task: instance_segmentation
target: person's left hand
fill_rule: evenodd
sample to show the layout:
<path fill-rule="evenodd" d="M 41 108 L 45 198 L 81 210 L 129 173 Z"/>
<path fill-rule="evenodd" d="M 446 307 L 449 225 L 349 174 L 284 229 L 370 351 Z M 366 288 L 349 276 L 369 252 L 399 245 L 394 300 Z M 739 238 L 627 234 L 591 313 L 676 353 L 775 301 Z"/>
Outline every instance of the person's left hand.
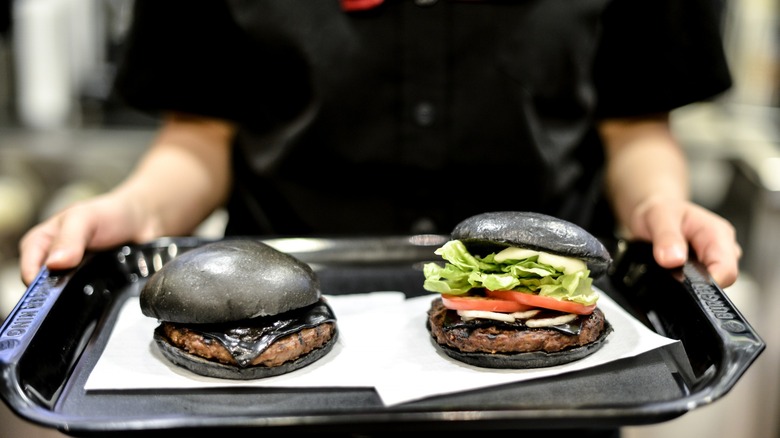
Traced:
<path fill-rule="evenodd" d="M 679 267 L 686 262 L 690 245 L 699 261 L 705 265 L 714 281 L 721 287 L 725 288 L 735 283 L 739 272 L 739 260 L 742 255 L 742 249 L 736 239 L 736 232 L 734 226 L 724 218 L 692 202 L 673 200 L 663 197 L 655 197 L 647 200 L 635 208 L 628 224 L 630 233 L 634 237 L 652 242 L 654 258 L 660 266 L 667 268 Z"/>

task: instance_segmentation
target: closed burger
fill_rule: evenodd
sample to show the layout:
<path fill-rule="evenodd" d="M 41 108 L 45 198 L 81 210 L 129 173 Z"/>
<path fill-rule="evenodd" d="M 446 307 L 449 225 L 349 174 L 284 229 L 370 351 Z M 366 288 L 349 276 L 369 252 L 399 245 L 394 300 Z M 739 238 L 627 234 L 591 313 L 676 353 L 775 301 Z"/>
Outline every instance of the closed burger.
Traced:
<path fill-rule="evenodd" d="M 143 314 L 161 322 L 154 332 L 154 341 L 165 358 L 175 364 L 200 375 L 230 379 L 255 379 L 283 374 L 306 366 L 325 356 L 332 348 L 338 336 L 336 318 L 332 310 L 322 297 L 317 277 L 308 265 L 257 240 L 235 239 L 209 243 L 183 253 L 166 264 L 149 278 L 141 291 L 140 304 Z"/>

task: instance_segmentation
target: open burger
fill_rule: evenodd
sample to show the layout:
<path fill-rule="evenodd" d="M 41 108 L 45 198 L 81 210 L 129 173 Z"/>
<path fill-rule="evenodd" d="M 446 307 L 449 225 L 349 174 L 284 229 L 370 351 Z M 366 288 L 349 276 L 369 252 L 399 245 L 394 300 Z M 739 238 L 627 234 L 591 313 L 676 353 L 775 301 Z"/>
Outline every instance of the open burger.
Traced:
<path fill-rule="evenodd" d="M 332 348 L 338 336 L 336 317 L 321 295 L 318 278 L 308 265 L 257 240 L 233 239 L 208 243 L 177 256 L 150 277 L 140 293 L 140 306 L 143 314 L 161 321 L 153 333 L 154 341 L 165 358 L 177 365 L 204 376 L 244 380 L 261 378 L 284 374 L 311 364 L 326 355 Z"/>
<path fill-rule="evenodd" d="M 437 348 L 454 359 L 479 367 L 523 369 L 558 365 L 584 358 L 600 348 L 613 329 L 597 304 L 599 293 L 593 286 L 593 279 L 604 274 L 613 260 L 601 241 L 577 225 L 551 216 L 530 212 L 490 212 L 467 218 L 454 228 L 449 241 L 434 252 L 446 261 L 442 263 L 427 263 L 424 267 L 424 289 L 441 294 L 432 301 L 426 325 Z"/>

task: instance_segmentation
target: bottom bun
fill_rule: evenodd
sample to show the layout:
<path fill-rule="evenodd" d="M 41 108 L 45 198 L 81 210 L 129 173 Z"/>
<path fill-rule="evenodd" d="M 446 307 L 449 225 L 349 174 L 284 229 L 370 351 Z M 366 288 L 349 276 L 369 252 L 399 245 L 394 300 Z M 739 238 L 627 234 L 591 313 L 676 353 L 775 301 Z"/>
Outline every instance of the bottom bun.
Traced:
<path fill-rule="evenodd" d="M 540 368 L 564 364 L 578 360 L 592 354 L 602 347 L 607 337 L 613 330 L 601 309 L 597 308 L 590 315 L 582 317 L 576 332 L 572 332 L 572 328 L 564 325 L 558 328 L 549 327 L 527 328 L 525 322 L 511 323 L 478 319 L 474 320 L 462 320 L 455 311 L 445 307 L 441 298 L 435 298 L 431 303 L 426 324 L 432 342 L 440 352 L 458 361 L 483 368 L 514 369 Z"/>
<path fill-rule="evenodd" d="M 175 365 L 182 367 L 202 376 L 239 380 L 249 380 L 270 377 L 285 374 L 304 367 L 313 363 L 326 355 L 333 347 L 338 337 L 338 331 L 334 331 L 333 336 L 322 346 L 292 361 L 288 361 L 280 365 L 271 367 L 265 366 L 257 366 L 241 367 L 208 360 L 188 352 L 171 344 L 155 329 L 154 340 L 163 356 Z"/>
<path fill-rule="evenodd" d="M 440 344 L 431 336 L 431 341 L 439 351 L 456 360 L 471 365 L 484 368 L 507 369 L 525 369 L 549 367 L 574 362 L 592 354 L 602 347 L 606 338 L 612 331 L 611 325 L 605 320 L 604 329 L 596 340 L 588 344 L 554 352 L 536 351 L 512 353 L 465 352 Z"/>

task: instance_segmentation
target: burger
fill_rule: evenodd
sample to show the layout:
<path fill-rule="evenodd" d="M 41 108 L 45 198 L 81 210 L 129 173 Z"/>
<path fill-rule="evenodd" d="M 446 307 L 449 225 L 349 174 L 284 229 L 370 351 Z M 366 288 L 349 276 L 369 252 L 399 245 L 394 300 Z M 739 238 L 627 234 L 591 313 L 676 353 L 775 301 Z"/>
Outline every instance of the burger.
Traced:
<path fill-rule="evenodd" d="M 147 280 L 140 293 L 140 306 L 143 314 L 157 319 L 160 323 L 154 330 L 153 339 L 162 355 L 172 363 L 203 376 L 245 380 L 281 375 L 309 365 L 326 355 L 332 348 L 338 337 L 336 316 L 321 294 L 318 278 L 309 266 L 291 255 L 279 251 L 259 241 L 250 239 L 229 239 L 208 243 L 185 252 L 164 265 Z"/>
<path fill-rule="evenodd" d="M 584 358 L 600 349 L 613 329 L 598 306 L 599 293 L 593 286 L 593 280 L 604 274 L 612 262 L 610 254 L 599 240 L 582 228 L 568 221 L 539 213 L 506 211 L 486 213 L 470 217 L 457 224 L 451 234 L 451 239 L 434 252 L 445 261 L 424 264 L 424 289 L 441 294 L 434 299 L 428 312 L 426 326 L 437 349 L 453 359 L 475 366 L 489 368 L 520 369 L 555 366 Z"/>

